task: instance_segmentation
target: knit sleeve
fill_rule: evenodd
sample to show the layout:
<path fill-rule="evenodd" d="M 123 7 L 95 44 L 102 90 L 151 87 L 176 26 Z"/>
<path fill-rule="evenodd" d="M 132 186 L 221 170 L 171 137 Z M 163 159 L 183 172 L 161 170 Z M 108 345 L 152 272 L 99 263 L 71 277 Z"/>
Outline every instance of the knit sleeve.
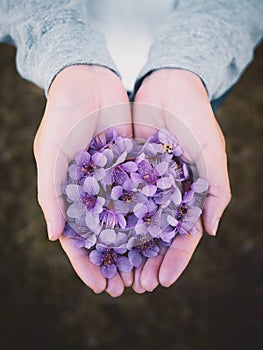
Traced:
<path fill-rule="evenodd" d="M 210 100 L 216 99 L 222 95 L 232 86 L 236 83 L 245 69 L 252 60 L 255 47 L 259 44 L 263 34 L 263 2 L 258 0 L 235 0 L 225 1 L 219 0 L 215 1 L 209 0 L 185 0 L 175 3 L 173 10 L 160 30 L 153 44 L 150 49 L 147 62 L 140 72 L 134 90 L 138 89 L 144 77 L 155 70 L 163 68 L 177 68 L 191 71 L 201 78 L 207 90 Z"/>
<path fill-rule="evenodd" d="M 32 82 L 45 90 L 46 96 L 53 80 L 58 73 L 67 66 L 79 64 L 95 64 L 107 67 L 119 74 L 111 57 L 106 46 L 105 40 L 102 34 L 92 28 L 88 21 L 87 8 L 82 0 L 17 0 L 13 1 L 5 0 L 0 1 L 0 41 L 4 42 L 8 42 L 16 46 L 17 50 L 16 60 L 16 64 L 18 72 L 23 78 Z"/>

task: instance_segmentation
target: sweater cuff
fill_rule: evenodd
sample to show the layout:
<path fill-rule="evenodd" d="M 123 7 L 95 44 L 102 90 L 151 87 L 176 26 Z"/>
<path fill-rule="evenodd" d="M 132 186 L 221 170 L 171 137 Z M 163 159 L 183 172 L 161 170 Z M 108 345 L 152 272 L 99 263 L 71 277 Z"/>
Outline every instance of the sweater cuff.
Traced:
<path fill-rule="evenodd" d="M 171 15 L 168 21 L 161 29 L 158 36 L 150 49 L 147 64 L 142 68 L 135 85 L 135 92 L 137 91 L 143 79 L 153 71 L 158 69 L 167 68 L 174 68 L 187 70 L 199 76 L 206 88 L 210 100 L 216 99 L 226 92 L 239 78 L 241 74 L 253 58 L 253 51 L 255 44 L 252 40 L 249 33 L 245 33 L 222 19 L 202 13 L 193 13 L 187 17 L 178 12 Z"/>
<path fill-rule="evenodd" d="M 34 42 L 32 46 L 28 47 L 24 45 L 18 45 L 17 56 L 17 70 L 22 77 L 34 83 L 45 90 L 45 95 L 47 96 L 51 84 L 58 73 L 65 68 L 72 65 L 85 64 L 91 64 L 104 66 L 112 70 L 119 76 L 120 75 L 107 49 L 103 35 L 99 32 L 93 30 L 87 23 L 77 22 L 72 22 L 58 24 L 46 31 L 39 39 Z"/>

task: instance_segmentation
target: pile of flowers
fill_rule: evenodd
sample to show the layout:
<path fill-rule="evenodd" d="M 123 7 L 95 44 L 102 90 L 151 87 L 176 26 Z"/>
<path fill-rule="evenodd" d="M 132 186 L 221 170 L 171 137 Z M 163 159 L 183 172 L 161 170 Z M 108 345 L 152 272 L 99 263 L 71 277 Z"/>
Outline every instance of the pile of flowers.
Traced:
<path fill-rule="evenodd" d="M 195 223 L 202 212 L 202 207 L 208 187 L 208 182 L 197 176 L 192 165 L 183 160 L 182 149 L 177 140 L 168 130 L 162 129 L 158 130 L 146 140 L 131 139 L 120 136 L 115 129 L 109 129 L 92 139 L 87 150 L 79 151 L 69 165 L 67 178 L 62 185 L 67 205 L 66 217 L 67 221 L 64 230 L 64 235 L 72 239 L 72 243 L 77 247 L 86 248 L 89 252 L 90 261 L 94 264 L 99 265 L 104 276 L 109 279 L 114 276 L 117 270 L 125 272 L 131 271 L 135 267 L 139 267 L 143 259 L 157 256 L 162 246 L 169 246 L 178 235 L 188 237 L 193 232 Z"/>

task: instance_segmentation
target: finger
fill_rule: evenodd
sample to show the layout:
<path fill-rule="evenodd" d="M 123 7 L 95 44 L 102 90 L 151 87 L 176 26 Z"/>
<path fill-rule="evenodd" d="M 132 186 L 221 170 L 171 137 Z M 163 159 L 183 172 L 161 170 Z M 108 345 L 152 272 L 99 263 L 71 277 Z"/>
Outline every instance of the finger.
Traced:
<path fill-rule="evenodd" d="M 152 105 L 143 104 L 136 102 L 133 109 L 134 110 L 133 117 L 135 121 L 135 133 L 136 137 L 148 138 L 152 133 L 155 128 L 166 128 L 176 136 L 183 149 L 183 157 L 196 164 L 199 176 L 205 178 L 209 184 L 208 196 L 203 209 L 203 222 L 206 232 L 212 235 L 216 234 L 219 221 L 222 216 L 225 209 L 229 203 L 231 198 L 231 192 L 228 171 L 224 137 L 220 128 L 214 116 L 209 104 L 206 100 L 200 109 L 195 109 L 195 114 L 193 117 L 190 112 L 185 115 L 184 110 L 179 111 L 184 118 L 177 117 L 176 112 L 177 107 L 169 102 L 165 109 Z"/>
<path fill-rule="evenodd" d="M 202 231 L 201 222 L 199 219 L 195 227 L 195 232 L 191 234 L 189 238 L 185 238 L 178 235 L 168 249 L 165 255 L 162 263 L 160 268 L 159 277 L 160 284 L 165 287 L 168 287 L 174 283 L 180 276 L 187 266 L 200 240 L 202 236 Z"/>
<path fill-rule="evenodd" d="M 107 284 L 106 291 L 110 296 L 115 298 L 120 296 L 123 293 L 124 289 L 124 284 L 122 279 L 119 273 L 117 272 L 112 278 L 108 279 Z"/>
<path fill-rule="evenodd" d="M 156 257 L 150 258 L 146 261 L 142 271 L 141 273 L 140 282 L 142 287 L 147 291 L 153 291 L 159 284 L 159 270 L 165 254 L 166 250 L 165 248 L 162 248 L 158 255 Z"/>
<path fill-rule="evenodd" d="M 142 272 L 144 266 L 145 260 L 144 260 L 141 265 L 137 268 L 135 269 L 134 274 L 134 281 L 132 287 L 135 292 L 139 294 L 141 294 L 145 292 L 146 291 L 141 284 L 140 280 L 141 276 L 141 272 Z"/>
<path fill-rule="evenodd" d="M 106 280 L 100 271 L 100 267 L 93 264 L 90 261 L 87 250 L 84 247 L 83 249 L 77 248 L 72 245 L 72 241 L 68 238 L 62 235 L 59 240 L 63 249 L 68 257 L 75 271 L 82 281 L 91 289 L 96 293 L 100 293 L 105 290 L 106 286 Z"/>
<path fill-rule="evenodd" d="M 50 143 L 46 145 L 37 145 L 34 150 L 37 166 L 37 168 L 38 201 L 44 214 L 47 225 L 48 235 L 50 240 L 55 240 L 62 234 L 65 223 L 65 217 L 64 213 L 65 209 L 65 204 L 62 195 L 60 185 L 59 186 L 55 178 L 56 158 L 58 150 L 55 146 L 52 148 Z M 60 168 L 60 172 L 56 178 L 61 185 L 63 179 L 65 179 L 66 175 L 67 162 L 65 158 L 61 158 L 61 163 L 65 163 Z"/>
<path fill-rule="evenodd" d="M 134 272 L 133 270 L 129 272 L 120 272 L 120 275 L 123 281 L 125 287 L 129 287 L 132 286 L 134 279 Z"/>
<path fill-rule="evenodd" d="M 219 222 L 222 216 L 224 211 L 229 203 L 231 199 L 231 194 L 230 183 L 228 174 L 227 161 L 226 153 L 222 149 L 218 151 L 216 149 L 213 145 L 206 147 L 203 151 L 203 157 L 205 158 L 207 165 L 206 176 L 204 176 L 207 180 L 209 184 L 208 192 L 204 207 L 202 216 L 204 228 L 209 235 L 216 235 L 217 230 Z M 201 165 L 199 171 L 200 177 L 204 174 L 203 170 Z"/>

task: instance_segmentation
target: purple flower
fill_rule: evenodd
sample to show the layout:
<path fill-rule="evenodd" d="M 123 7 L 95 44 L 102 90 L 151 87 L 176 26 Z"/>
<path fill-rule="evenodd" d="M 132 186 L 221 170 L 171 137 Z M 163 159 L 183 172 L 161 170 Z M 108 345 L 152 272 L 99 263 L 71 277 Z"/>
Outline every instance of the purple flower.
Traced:
<path fill-rule="evenodd" d="M 117 270 L 123 272 L 127 272 L 131 271 L 133 267 L 130 261 L 127 257 L 123 255 L 126 250 L 122 248 L 118 249 L 109 248 L 101 244 L 97 244 L 95 249 L 90 252 L 89 257 L 92 263 L 101 267 L 101 271 L 105 278 L 112 278 L 116 274 Z"/>
<path fill-rule="evenodd" d="M 83 232 L 83 227 L 77 227 L 72 225 L 72 226 L 67 223 L 64 227 L 63 234 L 67 237 L 72 239 L 72 243 L 74 247 L 81 248 L 85 248 L 89 249 L 90 248 L 96 244 L 96 237 L 92 232 L 88 232 L 87 229 L 84 229 L 85 233 L 79 234 L 82 230 Z"/>
<path fill-rule="evenodd" d="M 168 130 L 164 129 L 161 129 L 157 131 L 149 138 L 150 143 L 151 142 L 158 143 L 162 146 L 161 148 L 163 152 L 166 152 L 171 155 L 177 156 L 181 156 L 182 154 L 182 150 L 177 140 Z"/>
<path fill-rule="evenodd" d="M 98 196 L 99 190 L 99 185 L 97 181 L 93 177 L 89 177 L 84 181 L 83 188 L 76 184 L 68 184 L 66 188 L 66 194 L 69 200 L 73 203 L 68 207 L 67 212 L 67 216 L 74 219 L 78 218 L 84 215 L 88 212 L 90 212 L 94 215 L 98 215 L 102 211 L 105 200 L 104 198 Z"/>
<path fill-rule="evenodd" d="M 153 196 L 155 193 L 157 189 L 156 181 L 158 180 L 159 175 L 157 170 L 152 166 L 148 160 L 144 159 L 138 163 L 138 172 L 136 173 L 132 173 L 131 176 L 132 180 L 138 183 L 141 183 L 146 184 L 142 189 L 143 194 L 146 196 Z"/>
<path fill-rule="evenodd" d="M 101 180 L 105 175 L 105 171 L 103 167 L 107 164 L 107 160 L 106 156 L 101 153 L 97 152 L 91 155 L 86 151 L 80 151 L 75 157 L 75 162 L 68 169 L 69 175 L 72 180 L 77 182 L 82 185 L 86 178 L 86 177 L 93 176 L 97 180 Z"/>
<path fill-rule="evenodd" d="M 150 199 L 147 203 L 143 204 L 144 203 L 138 203 L 134 208 L 134 212 L 135 216 L 139 219 L 135 226 L 135 231 L 137 235 L 147 234 L 148 233 L 153 237 L 159 237 L 159 236 L 161 232 L 161 213 L 162 212 L 158 211 L 158 207 L 152 199 Z"/>
<path fill-rule="evenodd" d="M 99 217 L 100 217 L 100 221 L 101 225 L 105 225 L 105 228 L 109 228 L 111 229 L 119 227 L 123 229 L 126 225 L 126 221 L 123 215 L 113 209 L 104 208 Z"/>
<path fill-rule="evenodd" d="M 128 255 L 131 265 L 135 267 L 139 267 L 141 265 L 143 257 L 149 258 L 157 256 L 160 250 L 159 246 L 158 245 L 159 240 L 156 238 L 152 238 L 150 235 L 146 234 L 142 235 L 130 238 L 130 239 L 127 244 L 127 248 L 129 249 Z"/>
<path fill-rule="evenodd" d="M 110 128 L 104 132 L 94 137 L 93 138 L 90 143 L 89 148 L 89 152 L 92 154 L 99 151 L 100 152 L 106 148 L 111 146 L 115 141 L 118 135 L 116 130 L 114 128 Z"/>
<path fill-rule="evenodd" d="M 61 185 L 62 191 L 66 197 L 68 207 L 66 214 L 69 222 L 65 227 L 65 236 L 71 238 L 74 246 L 89 249 L 91 262 L 101 267 L 101 271 L 106 278 L 112 278 L 117 271 L 130 271 L 134 267 L 139 267 L 144 258 L 149 258 L 158 255 L 161 245 L 168 246 L 177 235 L 187 237 L 193 232 L 195 223 L 201 214 L 201 210 L 209 184 L 204 179 L 198 178 L 195 182 L 191 167 L 182 158 L 182 150 L 176 139 L 169 131 L 162 129 L 157 131 L 145 142 L 133 140 L 119 136 L 116 130 L 111 129 L 93 138 L 87 151 L 78 152 L 73 162 L 69 167 L 67 179 Z"/>
<path fill-rule="evenodd" d="M 183 237 L 189 237 L 192 232 L 193 232 L 194 226 L 196 222 L 201 215 L 202 211 L 199 207 L 194 206 L 190 207 L 183 203 L 179 208 L 175 217 L 168 215 L 167 217 L 167 221 L 169 225 L 161 234 L 162 241 L 169 242 L 177 233 Z"/>
<path fill-rule="evenodd" d="M 192 183 L 191 182 L 187 183 L 187 181 L 185 185 L 184 184 L 185 192 L 183 197 L 183 201 L 186 202 L 190 202 L 194 200 L 194 195 L 195 193 L 199 194 L 203 193 L 207 191 L 209 186 L 207 181 L 206 180 L 202 178 L 198 178 L 197 180 Z"/>
<path fill-rule="evenodd" d="M 175 157 L 174 156 L 173 161 L 169 168 L 169 173 L 173 176 L 176 181 L 184 181 L 188 179 L 189 177 L 189 172 L 187 164 L 180 159 Z"/>
<path fill-rule="evenodd" d="M 123 186 L 126 181 L 130 179 L 131 174 L 137 171 L 138 168 L 136 163 L 132 161 L 128 161 L 121 164 L 119 164 L 121 160 L 122 162 L 123 160 L 123 156 L 127 157 L 126 156 L 126 152 L 119 157 L 114 165 L 108 169 L 106 175 L 104 179 L 104 183 L 110 185 L 119 185 Z"/>
<path fill-rule="evenodd" d="M 137 203 L 144 203 L 148 200 L 147 199 L 139 190 L 138 192 L 137 186 L 138 184 L 130 179 L 129 179 L 124 182 L 123 186 L 119 185 L 112 188 L 111 194 L 111 198 L 114 202 L 114 206 L 115 210 L 120 212 L 124 214 L 126 214 L 130 212 L 133 212 L 134 208 Z"/>

